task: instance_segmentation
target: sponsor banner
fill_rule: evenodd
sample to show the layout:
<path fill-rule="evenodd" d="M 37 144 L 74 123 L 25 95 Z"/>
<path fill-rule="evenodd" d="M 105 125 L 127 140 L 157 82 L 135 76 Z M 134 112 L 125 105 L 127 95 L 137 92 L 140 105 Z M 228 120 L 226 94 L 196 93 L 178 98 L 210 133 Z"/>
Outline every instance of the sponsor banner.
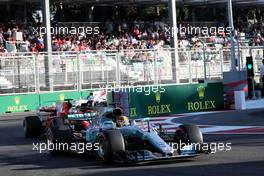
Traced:
<path fill-rule="evenodd" d="M 154 90 L 148 95 L 145 94 L 139 91 L 134 91 L 129 93 L 129 97 L 130 117 L 136 118 L 161 116 L 173 114 L 186 113 L 209 111 L 223 110 L 224 108 L 223 86 L 222 83 L 208 83 L 206 84 L 200 84 L 178 85 L 167 86 L 161 87 L 155 91 Z"/>
<path fill-rule="evenodd" d="M 0 96 L 0 105 L 1 103 L 0 109 L 0 113 L 6 113 L 19 112 L 23 112 L 27 111 L 36 110 L 39 105 L 39 95 L 35 94 L 31 95 L 23 95 L 5 96 Z"/>
<path fill-rule="evenodd" d="M 0 102 L 1 106 L 0 107 L 0 114 L 6 113 L 21 112 L 29 111 L 33 111 L 37 110 L 40 106 L 51 106 L 55 105 L 60 102 L 64 101 L 66 99 L 75 99 L 73 100 L 82 99 L 86 99 L 88 95 L 89 95 L 91 91 L 84 91 L 80 92 L 74 91 L 76 92 L 73 91 L 69 92 L 56 92 L 52 93 L 34 94 L 19 95 L 7 96 L 0 96 Z"/>
<path fill-rule="evenodd" d="M 180 85 L 162 86 L 150 89 L 152 91 L 142 91 L 143 87 L 137 87 L 127 92 L 129 94 L 121 94 L 127 96 L 120 96 L 122 100 L 119 101 L 119 106 L 122 106 L 127 114 L 133 118 L 149 117 L 164 116 L 174 114 L 207 111 L 224 110 L 223 86 L 222 83 L 209 83 L 207 84 L 198 84 Z M 40 106 L 47 106 L 54 105 L 58 102 L 63 101 L 66 99 L 76 99 L 85 98 L 89 95 L 90 91 L 76 92 L 60 92 L 40 94 L 17 95 L 11 96 L 0 96 L 0 113 L 15 112 L 34 111 Z M 106 91 L 100 91 L 99 98 L 104 97 L 101 99 L 107 99 Z M 108 102 L 114 97 L 109 94 L 108 97 Z"/>
<path fill-rule="evenodd" d="M 58 92 L 54 93 L 48 93 L 40 94 L 39 98 L 40 104 L 40 106 L 45 106 L 56 105 L 57 102 L 62 102 L 66 99 L 80 99 L 82 96 L 80 92 Z"/>
<path fill-rule="evenodd" d="M 78 92 L 57 92 L 55 93 L 34 94 L 21 95 L 7 96 L 0 96 L 0 105 L 1 103 L 0 110 L 0 114 L 5 113 L 25 112 L 26 111 L 33 111 L 37 110 L 40 106 L 47 106 L 56 105 L 56 102 L 60 102 L 65 100 L 66 99 L 80 99 L 82 93 Z"/>

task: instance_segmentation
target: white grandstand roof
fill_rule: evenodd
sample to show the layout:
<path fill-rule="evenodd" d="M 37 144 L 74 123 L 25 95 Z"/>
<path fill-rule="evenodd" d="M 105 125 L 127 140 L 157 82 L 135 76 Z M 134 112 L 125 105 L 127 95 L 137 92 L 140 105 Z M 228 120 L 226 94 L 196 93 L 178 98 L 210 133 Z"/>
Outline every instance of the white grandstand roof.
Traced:
<path fill-rule="evenodd" d="M 131 3 L 166 3 L 169 1 L 167 0 L 55 0 L 53 1 L 68 2 L 78 1 L 81 2 L 87 2 L 96 4 L 97 3 L 103 4 L 112 3 L 116 4 Z M 214 5 L 227 4 L 227 0 L 176 0 L 178 3 L 186 5 Z M 264 0 L 232 0 L 234 5 L 242 5 L 246 6 L 251 5 L 249 6 L 256 5 L 264 5 Z"/>
<path fill-rule="evenodd" d="M 49 0 L 52 2 L 72 3 L 76 2 L 80 2 L 94 4 L 98 4 L 107 5 L 111 4 L 115 5 L 120 4 L 125 4 L 138 3 L 138 4 L 142 3 L 147 4 L 160 3 L 160 4 L 169 2 L 167 1 L 169 0 Z M 227 4 L 227 1 L 225 0 L 176 0 L 178 4 L 191 6 L 202 5 L 223 5 Z M 264 0 L 232 0 L 234 5 L 243 6 L 259 6 L 264 5 Z M 32 2 L 41 2 L 41 0 L 0 0 L 0 2 L 25 2 L 23 1 Z"/>

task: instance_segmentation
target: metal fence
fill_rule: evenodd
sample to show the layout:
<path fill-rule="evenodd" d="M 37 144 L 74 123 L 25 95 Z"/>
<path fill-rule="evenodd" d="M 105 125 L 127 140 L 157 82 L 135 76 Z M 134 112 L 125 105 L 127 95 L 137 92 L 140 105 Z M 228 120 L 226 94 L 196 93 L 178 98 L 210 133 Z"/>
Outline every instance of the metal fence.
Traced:
<path fill-rule="evenodd" d="M 0 57 L 0 94 L 34 93 L 49 92 L 65 90 L 81 90 L 101 88 L 105 88 L 129 85 L 139 85 L 196 83 L 200 79 L 218 80 L 222 79 L 223 72 L 230 71 L 231 67 L 230 56 L 230 50 L 222 48 L 206 48 L 205 50 L 201 49 L 194 50 L 180 49 L 144 50 L 101 51 L 93 51 L 76 53 L 74 52 L 52 53 L 21 53 L 5 54 Z M 254 59 L 256 75 L 259 75 L 259 68 L 263 54 L 263 48 L 258 47 L 240 48 L 239 54 L 241 59 L 237 61 L 239 69 L 244 69 L 247 56 L 252 55 Z"/>

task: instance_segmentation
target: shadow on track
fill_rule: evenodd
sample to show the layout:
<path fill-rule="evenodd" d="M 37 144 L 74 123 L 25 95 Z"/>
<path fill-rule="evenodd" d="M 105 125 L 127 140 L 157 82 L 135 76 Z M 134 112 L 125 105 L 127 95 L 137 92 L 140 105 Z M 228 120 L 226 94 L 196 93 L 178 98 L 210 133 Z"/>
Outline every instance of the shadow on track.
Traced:
<path fill-rule="evenodd" d="M 110 176 L 115 176 L 119 175 L 132 176 L 138 175 L 142 176 L 146 175 L 165 176 L 181 175 L 179 176 L 208 176 L 225 175 L 236 176 L 234 175 L 245 176 L 263 176 L 264 161 L 258 161 L 256 162 L 251 162 L 220 164 L 199 165 L 187 166 L 181 166 L 173 165 L 169 166 L 165 165 L 158 166 L 157 168 L 143 166 L 145 167 L 130 168 L 128 167 L 124 169 L 125 168 L 119 168 L 119 170 L 115 171 L 107 171 L 107 175 Z M 101 176 L 106 171 L 100 171 L 100 169 L 97 173 L 93 174 L 89 174 L 91 176 Z M 86 176 L 87 174 L 83 174 L 81 175 L 73 175 L 76 176 Z"/>

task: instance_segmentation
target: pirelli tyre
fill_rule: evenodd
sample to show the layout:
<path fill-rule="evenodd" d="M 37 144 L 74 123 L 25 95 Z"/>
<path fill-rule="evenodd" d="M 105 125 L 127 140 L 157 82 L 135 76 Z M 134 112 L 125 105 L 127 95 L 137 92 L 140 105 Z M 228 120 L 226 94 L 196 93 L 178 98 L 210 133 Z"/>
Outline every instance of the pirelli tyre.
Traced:
<path fill-rule="evenodd" d="M 23 127 L 25 136 L 28 138 L 36 137 L 40 137 L 42 129 L 42 123 L 38 116 L 27 116 L 29 117 L 25 117 L 23 121 Z"/>
<path fill-rule="evenodd" d="M 182 147 L 183 147 L 190 144 L 201 145 L 203 145 L 203 136 L 198 126 L 194 125 L 180 125 L 176 131 L 175 136 L 175 141 L 178 145 L 177 150 L 180 155 L 182 152 Z M 200 150 L 196 152 L 201 152 Z"/>
<path fill-rule="evenodd" d="M 184 140 L 181 142 L 190 143 L 203 143 L 203 136 L 198 126 L 196 125 L 180 125 L 179 128 L 180 128 L 183 135 L 182 138 L 183 136 L 182 140 Z"/>
<path fill-rule="evenodd" d="M 107 162 L 113 161 L 114 160 L 120 155 L 124 154 L 125 152 L 125 144 L 124 139 L 120 131 L 118 130 L 109 130 L 102 132 L 102 134 L 100 136 L 97 141 L 98 141 L 99 145 L 97 152 L 99 158 L 104 161 Z"/>
<path fill-rule="evenodd" d="M 72 138 L 73 134 L 69 124 L 65 123 L 63 118 L 54 118 L 51 123 L 51 125 L 47 130 L 47 135 L 46 133 L 47 139 L 49 153 L 53 155 L 57 155 L 66 154 L 70 152 L 70 145 Z"/>

